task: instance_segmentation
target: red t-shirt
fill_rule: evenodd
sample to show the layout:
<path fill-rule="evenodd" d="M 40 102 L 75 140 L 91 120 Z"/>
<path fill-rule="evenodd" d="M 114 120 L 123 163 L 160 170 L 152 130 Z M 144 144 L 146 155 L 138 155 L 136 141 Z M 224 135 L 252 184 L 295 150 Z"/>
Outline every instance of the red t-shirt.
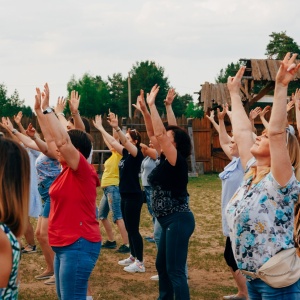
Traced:
<path fill-rule="evenodd" d="M 99 224 L 96 218 L 96 187 L 100 185 L 99 179 L 93 167 L 87 161 L 81 153 L 77 171 L 73 170 L 66 165 L 50 187 L 49 192 L 51 200 L 49 220 L 49 227 L 48 232 L 50 245 L 60 247 L 69 245 L 73 243 L 81 237 L 92 242 L 97 242 L 101 241 L 101 237 Z"/>

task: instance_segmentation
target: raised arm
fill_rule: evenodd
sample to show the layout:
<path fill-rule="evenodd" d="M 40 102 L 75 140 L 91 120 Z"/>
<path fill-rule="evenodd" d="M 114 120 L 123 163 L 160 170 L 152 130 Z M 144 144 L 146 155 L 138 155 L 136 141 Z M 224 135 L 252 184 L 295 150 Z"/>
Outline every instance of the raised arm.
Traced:
<path fill-rule="evenodd" d="M 101 115 L 96 115 L 95 118 L 95 120 L 93 120 L 93 124 L 95 127 L 95 128 L 99 130 L 103 137 L 104 141 L 110 150 L 113 148 L 120 154 L 122 155 L 122 153 L 124 146 L 120 144 L 118 140 L 113 136 L 108 133 L 104 128 L 102 124 L 102 119 Z M 115 129 L 113 129 L 116 134 L 117 134 L 116 130 Z M 121 131 L 121 129 L 116 129 L 119 130 Z"/>
<path fill-rule="evenodd" d="M 177 158 L 177 150 L 172 142 L 172 137 L 168 135 L 161 119 L 157 110 L 155 103 L 155 99 L 160 88 L 156 85 L 154 85 L 151 90 L 151 92 L 147 94 L 147 102 L 149 106 L 151 115 L 151 118 L 154 130 L 155 135 L 158 141 L 163 152 L 171 165 L 175 166 Z"/>
<path fill-rule="evenodd" d="M 177 123 L 175 115 L 172 108 L 172 104 L 176 96 L 176 94 L 175 89 L 171 88 L 172 89 L 169 89 L 165 100 L 164 101 L 164 102 L 166 109 L 168 125 L 173 125 L 177 126 Z"/>
<path fill-rule="evenodd" d="M 295 93 L 292 96 L 293 99 L 295 104 L 296 123 L 297 126 L 298 136 L 300 139 L 300 89 L 296 89 Z"/>
<path fill-rule="evenodd" d="M 49 113 L 45 114 L 48 129 L 52 139 L 53 139 L 60 156 L 62 156 L 69 167 L 74 170 L 77 170 L 80 158 L 79 151 L 74 147 L 66 130 L 60 122 L 55 115 L 53 111 L 49 110 Z M 41 99 L 42 107 L 44 111 L 49 109 L 49 88 L 46 82 L 44 89 Z"/>
<path fill-rule="evenodd" d="M 16 136 L 14 133 L 16 132 L 15 130 L 13 134 L 12 130 L 9 128 L 8 123 L 8 119 L 10 123 L 10 121 L 8 117 L 6 118 L 7 117 L 2 117 L 2 122 L 0 122 L 0 126 L 6 130 L 8 134 L 15 142 L 20 143 L 20 141 Z"/>
<path fill-rule="evenodd" d="M 268 129 L 271 158 L 271 171 L 275 179 L 281 186 L 285 186 L 290 178 L 293 172 L 287 146 L 287 139 L 286 126 L 287 120 L 286 107 L 287 91 L 289 82 L 292 80 L 300 67 L 300 63 L 296 66 L 294 62 L 298 54 L 289 55 L 291 53 L 287 53 L 280 65 L 275 81 L 274 100 Z"/>
<path fill-rule="evenodd" d="M 78 111 L 80 101 L 80 97 L 77 91 L 73 90 L 72 92 L 71 90 L 71 96 L 69 102 L 69 107 L 74 121 L 74 125 L 75 129 L 80 129 L 78 130 L 86 131 L 85 128 L 85 126 L 80 116 L 79 109 Z"/>
<path fill-rule="evenodd" d="M 220 144 L 224 152 L 230 160 L 232 160 L 232 156 L 230 150 L 231 142 L 232 138 L 227 134 L 226 128 L 224 120 L 226 113 L 227 113 L 226 106 L 223 105 L 223 110 L 221 113 L 218 107 L 217 112 L 219 113 L 217 114 L 219 122 L 219 130 L 220 128 L 219 134 L 219 138 Z"/>
<path fill-rule="evenodd" d="M 58 99 L 55 107 L 54 108 L 55 113 L 57 116 L 59 120 L 66 129 L 67 127 L 68 121 L 66 120 L 65 115 L 63 112 L 66 106 L 66 99 L 63 97 L 58 97 Z"/>
<path fill-rule="evenodd" d="M 142 90 L 140 90 L 140 94 L 137 99 L 137 103 L 132 105 L 141 112 L 144 118 L 147 134 L 151 142 L 158 153 L 162 152 L 161 151 L 160 146 L 155 136 L 151 118 L 151 116 L 147 108 L 144 97 L 144 91 Z"/>
<path fill-rule="evenodd" d="M 255 107 L 257 108 L 252 109 L 249 114 L 249 119 L 251 123 L 252 127 L 252 130 L 255 134 L 257 132 L 255 127 L 254 122 L 256 118 L 259 114 L 261 112 L 261 108 L 259 107 Z"/>
<path fill-rule="evenodd" d="M 250 121 L 244 109 L 241 99 L 240 94 L 241 80 L 245 70 L 245 66 L 242 66 L 237 73 L 235 77 L 228 76 L 227 85 L 230 93 L 232 106 L 232 120 L 233 134 L 238 147 L 241 160 L 244 170 L 248 161 L 253 157 L 252 156 L 250 149 L 254 142 L 253 137 L 252 130 L 252 126 Z"/>
<path fill-rule="evenodd" d="M 266 106 L 259 114 L 261 121 L 263 124 L 266 130 L 267 129 L 268 129 L 269 124 L 268 122 L 265 118 L 265 114 L 270 111 L 271 107 L 270 106 Z"/>
<path fill-rule="evenodd" d="M 25 135 L 26 133 L 26 132 L 23 126 L 22 125 L 21 121 L 22 119 L 22 115 L 23 117 L 22 111 L 19 111 L 17 115 L 14 116 L 14 120 L 15 122 L 18 126 L 20 132 Z"/>
<path fill-rule="evenodd" d="M 144 155 L 145 156 L 149 156 L 151 159 L 156 160 L 158 158 L 158 154 L 156 150 L 157 149 L 151 148 L 153 147 L 148 147 L 146 144 L 140 143 L 141 148 Z"/>
<path fill-rule="evenodd" d="M 220 129 L 218 124 L 216 123 L 214 118 L 215 114 L 214 115 L 214 110 L 211 110 L 210 113 L 210 115 L 208 115 L 206 114 L 205 116 L 212 124 L 218 133 L 220 133 Z"/>

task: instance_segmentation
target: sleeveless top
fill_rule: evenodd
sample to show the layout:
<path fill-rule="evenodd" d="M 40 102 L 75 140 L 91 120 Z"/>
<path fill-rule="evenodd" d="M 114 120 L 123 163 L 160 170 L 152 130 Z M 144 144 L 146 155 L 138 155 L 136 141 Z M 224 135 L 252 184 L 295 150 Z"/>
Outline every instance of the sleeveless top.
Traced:
<path fill-rule="evenodd" d="M 3 230 L 10 242 L 12 249 L 12 270 L 9 279 L 8 284 L 6 288 L 0 288 L 0 299 L 3 300 L 11 300 L 18 299 L 18 269 L 20 258 L 20 246 L 15 236 L 14 235 L 6 225 L 2 223 L 0 223 L 0 229 Z"/>

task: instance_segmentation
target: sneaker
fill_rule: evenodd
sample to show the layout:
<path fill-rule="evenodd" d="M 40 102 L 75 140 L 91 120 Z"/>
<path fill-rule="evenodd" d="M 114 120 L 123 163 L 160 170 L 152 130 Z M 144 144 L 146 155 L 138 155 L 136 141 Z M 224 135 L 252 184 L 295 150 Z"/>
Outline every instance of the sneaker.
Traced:
<path fill-rule="evenodd" d="M 53 272 L 49 273 L 43 273 L 40 275 L 35 276 L 35 279 L 39 280 L 43 280 L 51 278 L 54 274 Z"/>
<path fill-rule="evenodd" d="M 159 275 L 153 275 L 155 276 L 151 276 L 150 279 L 154 281 L 158 281 L 159 279 Z"/>
<path fill-rule="evenodd" d="M 145 268 L 143 263 L 138 261 L 137 259 L 136 261 L 128 266 L 123 268 L 124 271 L 131 273 L 141 272 L 141 273 L 145 272 Z"/>
<path fill-rule="evenodd" d="M 150 237 L 144 237 L 145 240 L 151 243 L 155 243 L 155 241 L 152 237 L 148 236 Z"/>
<path fill-rule="evenodd" d="M 124 266 L 128 266 L 134 263 L 135 261 L 135 260 L 131 255 L 129 258 L 122 260 L 119 261 L 118 264 Z"/>
<path fill-rule="evenodd" d="M 116 250 L 116 252 L 121 253 L 130 253 L 130 247 L 129 247 L 124 244 L 120 246 L 118 250 Z"/>
<path fill-rule="evenodd" d="M 21 254 L 25 254 L 28 253 L 26 254 L 35 253 L 37 252 L 36 247 L 36 245 L 28 245 L 24 248 L 23 248 L 21 252 L 23 253 Z"/>
<path fill-rule="evenodd" d="M 109 249 L 115 249 L 117 246 L 116 241 L 112 241 L 112 242 L 107 240 L 104 244 L 103 242 L 102 248 Z"/>
<path fill-rule="evenodd" d="M 49 285 L 55 285 L 55 275 L 52 276 L 47 280 L 44 282 L 44 284 Z"/>

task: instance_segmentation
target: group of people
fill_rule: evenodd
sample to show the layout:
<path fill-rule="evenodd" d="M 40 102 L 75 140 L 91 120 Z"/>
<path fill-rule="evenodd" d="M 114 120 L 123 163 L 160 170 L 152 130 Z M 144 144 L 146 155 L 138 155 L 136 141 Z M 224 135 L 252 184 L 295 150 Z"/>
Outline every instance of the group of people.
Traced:
<path fill-rule="evenodd" d="M 124 133 L 118 125 L 118 118 L 113 112 L 109 112 L 108 121 L 113 131 L 112 135 L 107 132 L 102 125 L 101 116 L 96 116 L 93 124 L 100 131 L 105 142 L 112 154 L 106 162 L 101 184 L 103 195 L 98 209 L 96 205 L 96 190 L 100 183 L 98 175 L 91 164 L 92 142 L 87 126 L 78 111 L 80 96 L 73 90 L 70 96 L 69 105 L 72 117 L 67 121 L 63 113 L 66 103 L 65 99 L 59 98 L 54 109 L 50 107 L 49 101 L 50 95 L 49 88 L 46 83 L 42 92 L 37 87 L 34 108 L 43 138 L 30 123 L 27 129 L 22 128 L 20 112 L 14 119 L 20 130 L 15 129 L 9 118 L 2 117 L 1 126 L 5 128 L 10 138 L 1 137 L 1 160 L 8 160 L 1 167 L 2 186 L 0 198 L 0 208 L 1 240 L 6 247 L 1 247 L 1 260 L 6 260 L 6 268 L 0 271 L 1 278 L 0 293 L 1 297 L 7 299 L 17 299 L 18 291 L 18 265 L 21 254 L 36 252 L 33 229 L 30 223 L 30 216 L 36 217 L 36 194 L 42 201 L 36 231 L 36 237 L 39 242 L 47 266 L 42 274 L 36 276 L 36 280 L 45 280 L 45 284 L 55 284 L 58 299 L 92 299 L 88 281 L 100 253 L 102 241 L 98 220 L 102 222 L 109 238 L 103 245 L 108 248 L 115 246 L 110 223 L 107 219 L 108 211 L 112 209 L 114 221 L 119 229 L 124 244 L 117 250 L 122 253 L 130 253 L 129 257 L 118 262 L 126 272 L 145 272 L 143 253 L 143 240 L 139 230 L 140 219 L 143 197 L 139 174 L 143 162 L 143 172 L 146 177 L 145 188 L 153 219 L 158 250 L 157 261 L 160 299 L 170 299 L 175 295 L 179 299 L 189 299 L 189 293 L 185 269 L 187 259 L 188 241 L 194 229 L 194 219 L 188 205 L 188 165 L 186 159 L 190 155 L 191 147 L 189 136 L 184 130 L 173 124 L 165 128 L 156 108 L 155 99 L 160 87 L 155 85 L 147 97 L 149 113 L 142 90 L 136 105 L 145 116 L 148 135 L 151 142 L 150 146 L 141 143 L 141 134 L 133 128 Z M 170 107 L 175 97 L 175 91 L 171 88 L 166 99 L 166 108 L 174 124 L 175 117 Z M 23 172 L 16 177 L 10 169 L 20 167 Z M 26 244 L 20 249 L 20 237 L 25 234 Z M 13 158 L 11 147 L 20 155 L 19 160 Z M 149 161 L 144 162 L 149 156 L 154 163 L 149 169 Z M 34 157 L 27 154 L 33 151 L 36 155 Z M 30 164 L 35 167 L 30 169 Z"/>
<path fill-rule="evenodd" d="M 98 220 L 104 225 L 108 239 L 102 246 L 109 248 L 117 248 L 111 226 L 107 219 L 109 209 L 113 214 L 113 221 L 117 224 L 123 243 L 118 251 L 122 253 L 130 253 L 129 257 L 118 262 L 126 272 L 145 272 L 143 253 L 143 240 L 139 230 L 143 195 L 139 175 L 142 169 L 142 182 L 154 228 L 153 236 L 157 246 L 156 266 L 159 282 L 159 299 L 190 299 L 186 267 L 189 240 L 195 228 L 195 220 L 189 206 L 187 159 L 191 153 L 191 141 L 186 131 L 177 125 L 172 109 L 175 91 L 170 88 L 165 101 L 168 123 L 165 127 L 156 108 L 155 100 L 160 88 L 156 84 L 145 97 L 142 89 L 135 106 L 143 115 L 150 143 L 149 147 L 142 143 L 140 133 L 133 128 L 123 132 L 118 124 L 118 117 L 111 111 L 108 115 L 108 122 L 112 128 L 112 135 L 103 128 L 101 115 L 96 116 L 93 124 L 100 132 L 112 154 L 106 162 L 101 184 L 103 195 L 98 209 L 96 205 L 96 190 L 100 183 L 98 176 L 91 164 L 92 142 L 88 126 L 78 112 L 80 97 L 74 90 L 71 94 L 69 105 L 72 117 L 68 122 L 63 113 L 66 101 L 60 97 L 54 109 L 49 106 L 49 86 L 45 84 L 43 92 L 36 88 L 35 110 L 43 137 L 43 140 L 30 123 L 26 131 L 20 123 L 21 115 L 14 117 L 19 130 L 14 128 L 9 118 L 2 118 L 1 124 L 13 138 L 0 137 L 0 244 L 0 294 L 2 299 L 18 299 L 18 266 L 21 253 L 36 252 L 32 227 L 28 218 L 37 214 L 33 208 L 38 194 L 42 202 L 36 232 L 46 263 L 47 269 L 35 279 L 46 279 L 45 284 L 55 283 L 58 299 L 92 299 L 88 281 L 100 253 L 102 241 Z M 300 279 L 275 289 L 257 277 L 257 270 L 282 250 L 299 247 L 299 209 L 298 196 L 300 192 L 299 175 L 299 144 L 293 129 L 287 126 L 286 103 L 288 85 L 300 68 L 295 62 L 296 56 L 288 53 L 282 61 L 276 79 L 273 105 L 269 123 L 263 118 L 268 109 L 253 111 L 249 119 L 244 109 L 240 95 L 241 80 L 246 67 L 241 67 L 235 77 L 229 77 L 227 83 L 231 98 L 232 112 L 225 104 L 222 112 L 218 111 L 218 125 L 212 115 L 208 117 L 218 131 L 221 146 L 231 162 L 220 175 L 222 182 L 222 224 L 226 241 L 224 256 L 238 287 L 238 294 L 223 297 L 230 300 L 300 299 Z M 264 121 L 266 130 L 258 137 L 253 130 L 252 121 L 259 113 Z M 300 93 L 298 89 L 294 96 L 294 103 L 288 105 L 288 109 L 295 105 L 297 120 L 300 124 Z M 224 119 L 227 113 L 232 123 L 232 136 L 227 134 Z M 20 249 L 20 238 L 23 234 L 28 244 Z M 32 180 L 34 172 L 32 166 L 35 159 L 37 180 Z M 32 151 L 40 151 L 33 155 Z"/>

